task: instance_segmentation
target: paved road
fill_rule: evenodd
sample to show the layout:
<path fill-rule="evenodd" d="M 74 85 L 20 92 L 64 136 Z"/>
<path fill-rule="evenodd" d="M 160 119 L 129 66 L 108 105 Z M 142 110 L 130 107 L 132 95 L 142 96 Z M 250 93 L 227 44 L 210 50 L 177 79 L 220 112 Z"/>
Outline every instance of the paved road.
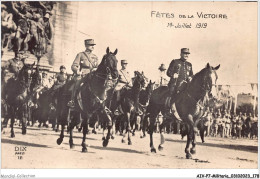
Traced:
<path fill-rule="evenodd" d="M 81 138 L 82 134 L 75 131 L 74 143 L 76 144 L 75 149 L 70 149 L 68 143 L 69 139 L 67 133 L 62 145 L 56 145 L 56 140 L 59 135 L 50 128 L 45 128 L 29 127 L 26 135 L 21 135 L 21 130 L 15 127 L 16 137 L 11 139 L 9 128 L 5 129 L 6 133 L 2 135 L 2 168 L 189 168 L 257 168 L 258 148 L 258 142 L 256 139 L 252 140 L 246 139 L 206 138 L 206 143 L 202 144 L 198 137 L 197 151 L 196 155 L 193 155 L 193 159 L 186 160 L 184 151 L 186 142 L 181 139 L 180 135 L 170 134 L 165 134 L 166 142 L 164 146 L 164 150 L 154 154 L 150 152 L 149 143 L 149 137 L 141 139 L 138 134 L 132 138 L 132 145 L 130 146 L 125 143 L 121 143 L 122 136 L 117 136 L 113 141 L 112 139 L 106 148 L 102 147 L 102 138 L 101 131 L 96 134 L 87 135 L 87 144 L 89 144 L 88 153 L 82 153 L 80 144 L 82 140 Z M 154 142 L 157 147 L 161 138 L 156 132 Z M 20 147 L 22 149 L 27 148 L 23 155 L 14 152 Z M 22 159 L 17 158 L 22 155 Z"/>

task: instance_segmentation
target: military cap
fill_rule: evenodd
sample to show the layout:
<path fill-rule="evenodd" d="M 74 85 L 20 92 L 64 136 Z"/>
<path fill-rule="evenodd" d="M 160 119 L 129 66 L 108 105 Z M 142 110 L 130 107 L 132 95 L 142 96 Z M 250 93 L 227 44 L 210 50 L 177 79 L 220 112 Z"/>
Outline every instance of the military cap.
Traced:
<path fill-rule="evenodd" d="M 182 53 L 190 54 L 189 49 L 190 48 L 182 48 L 181 50 L 181 54 Z"/>
<path fill-rule="evenodd" d="M 94 43 L 94 39 L 86 39 L 85 41 L 85 45 L 97 45 Z"/>
<path fill-rule="evenodd" d="M 63 65 L 60 66 L 60 71 L 61 69 L 65 69 L 67 68 Z"/>
<path fill-rule="evenodd" d="M 121 64 L 128 64 L 127 60 L 121 60 Z"/>

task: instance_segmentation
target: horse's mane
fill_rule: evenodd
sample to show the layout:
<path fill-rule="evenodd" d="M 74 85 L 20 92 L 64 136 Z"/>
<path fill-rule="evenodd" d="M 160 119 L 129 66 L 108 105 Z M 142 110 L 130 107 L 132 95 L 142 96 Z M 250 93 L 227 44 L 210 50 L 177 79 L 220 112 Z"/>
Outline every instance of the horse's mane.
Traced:
<path fill-rule="evenodd" d="M 202 70 L 195 74 L 191 82 L 191 83 L 196 81 L 204 76 L 205 76 L 205 72 L 206 74 L 208 69 L 207 68 L 203 68 Z"/>

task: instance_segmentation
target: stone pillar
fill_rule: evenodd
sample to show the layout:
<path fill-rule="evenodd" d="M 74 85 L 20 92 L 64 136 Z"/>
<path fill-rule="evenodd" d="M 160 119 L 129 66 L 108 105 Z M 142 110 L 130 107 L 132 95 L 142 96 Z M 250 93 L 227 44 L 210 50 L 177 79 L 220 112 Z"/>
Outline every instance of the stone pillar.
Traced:
<path fill-rule="evenodd" d="M 63 1 L 65 2 L 61 1 L 55 5 L 53 17 L 53 23 L 54 29 L 53 42 L 50 54 L 49 55 L 49 63 L 54 67 L 53 70 L 55 71 L 59 71 L 60 64 L 61 65 L 65 65 L 68 69 L 68 67 L 73 59 L 71 58 L 75 58 L 75 54 L 73 52 L 75 49 L 75 45 L 77 29 L 78 7 L 79 2 Z"/>

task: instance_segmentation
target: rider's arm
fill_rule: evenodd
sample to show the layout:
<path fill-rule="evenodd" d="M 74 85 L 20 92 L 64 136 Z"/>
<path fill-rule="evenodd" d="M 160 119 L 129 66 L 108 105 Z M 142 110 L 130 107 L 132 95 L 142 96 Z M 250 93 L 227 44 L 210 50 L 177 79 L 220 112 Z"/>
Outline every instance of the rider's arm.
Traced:
<path fill-rule="evenodd" d="M 15 6 L 15 2 L 10 2 L 12 3 L 12 7 L 15 13 L 19 15 L 20 17 L 24 18 L 26 16 L 22 14 L 17 10 L 17 8 Z"/>
<path fill-rule="evenodd" d="M 78 53 L 71 67 L 71 69 L 73 72 L 73 73 L 77 74 L 79 72 L 80 66 L 80 59 L 81 55 L 82 54 Z"/>
<path fill-rule="evenodd" d="M 171 62 L 167 71 L 167 76 L 171 78 L 172 76 L 173 78 L 174 70 L 174 64 L 175 60 L 171 60 L 173 61 Z"/>

